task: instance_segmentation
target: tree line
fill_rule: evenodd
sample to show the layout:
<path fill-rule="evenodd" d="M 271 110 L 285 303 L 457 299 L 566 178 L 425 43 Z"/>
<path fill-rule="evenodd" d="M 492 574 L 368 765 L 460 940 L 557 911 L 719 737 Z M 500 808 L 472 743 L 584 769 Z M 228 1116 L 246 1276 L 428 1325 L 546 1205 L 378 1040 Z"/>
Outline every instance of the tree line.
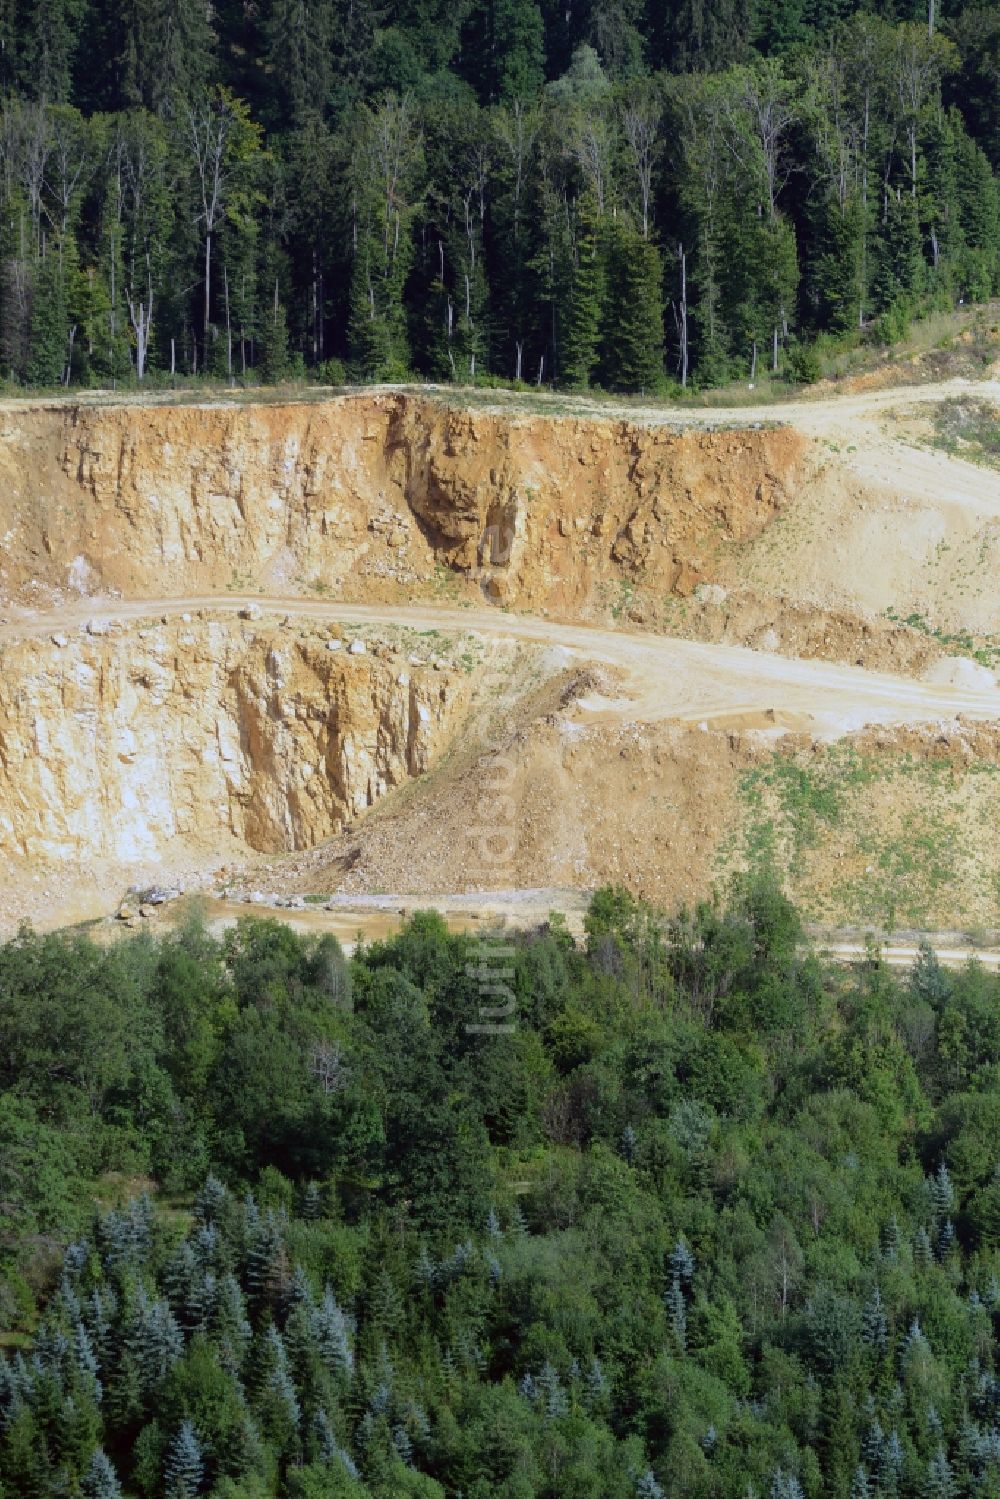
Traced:
<path fill-rule="evenodd" d="M 320 379 L 496 379 L 637 391 L 750 376 L 766 368 L 809 377 L 815 336 L 899 338 L 914 310 L 988 298 L 1000 284 L 1000 212 L 994 169 L 1000 160 L 1000 8 L 970 8 L 934 17 L 875 13 L 842 0 L 753 6 L 746 0 L 594 0 L 576 10 L 527 0 L 405 5 L 391 20 L 366 4 L 274 0 L 254 10 L 199 0 L 51 0 L 9 8 L 0 24 L 0 369 L 11 381 L 40 386 L 199 375 L 270 380 L 311 371 Z"/>
<path fill-rule="evenodd" d="M 509 1032 L 476 1032 L 483 936 L 451 935 L 437 916 L 418 913 L 397 936 L 345 958 L 337 943 L 250 918 L 218 942 L 192 917 L 174 935 L 97 947 L 82 934 L 22 935 L 0 948 L 0 1495 L 242 1499 L 442 1499 L 974 1499 L 1000 1490 L 1000 981 L 975 964 L 947 973 L 926 947 L 909 974 L 894 975 L 873 952 L 851 971 L 823 966 L 806 945 L 796 913 L 766 875 L 738 884 L 730 899 L 667 919 L 616 889 L 597 892 L 578 946 L 556 916 L 538 933 L 503 936 L 516 1004 Z"/>

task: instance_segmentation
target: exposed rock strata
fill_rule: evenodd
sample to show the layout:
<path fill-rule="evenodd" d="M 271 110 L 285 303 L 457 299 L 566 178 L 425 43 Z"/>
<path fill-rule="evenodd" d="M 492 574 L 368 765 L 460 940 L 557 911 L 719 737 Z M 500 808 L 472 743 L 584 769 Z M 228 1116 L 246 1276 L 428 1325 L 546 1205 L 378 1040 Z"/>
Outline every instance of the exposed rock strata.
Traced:
<path fill-rule="evenodd" d="M 140 860 L 158 857 L 179 841 L 186 847 L 225 847 L 229 842 L 267 851 L 306 848 L 338 831 L 392 788 L 427 769 L 446 740 L 469 692 L 464 673 L 412 664 L 407 656 L 381 647 L 377 653 L 330 652 L 325 635 L 233 621 L 194 619 L 122 632 L 10 644 L 0 654 L 0 857 Z"/>
<path fill-rule="evenodd" d="M 329 401 L 246 405 L 29 408 L 10 417 L 0 434 L 0 592 L 28 600 L 40 590 L 158 595 L 252 585 L 282 591 L 317 587 L 337 597 L 382 599 L 423 591 L 454 573 L 456 586 L 478 582 L 499 602 L 571 612 L 610 607 L 621 588 L 687 594 L 712 572 L 718 549 L 756 537 L 791 496 L 804 462 L 807 441 L 788 429 L 677 433 L 613 421 L 465 411 L 410 393 L 366 393 Z"/>

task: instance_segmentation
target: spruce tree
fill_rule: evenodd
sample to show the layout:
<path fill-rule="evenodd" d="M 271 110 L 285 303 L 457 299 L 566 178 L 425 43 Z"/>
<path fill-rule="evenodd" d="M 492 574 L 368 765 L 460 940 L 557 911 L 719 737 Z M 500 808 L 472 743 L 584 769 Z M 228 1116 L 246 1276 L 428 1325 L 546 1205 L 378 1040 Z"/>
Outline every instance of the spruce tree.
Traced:
<path fill-rule="evenodd" d="M 822 216 L 820 232 L 821 247 L 811 276 L 818 306 L 818 323 L 837 332 L 846 332 L 859 326 L 865 306 L 864 270 L 865 214 L 861 196 L 854 194 L 842 205 L 835 199 L 831 200 Z"/>
<path fill-rule="evenodd" d="M 610 388 L 625 391 L 655 393 L 663 383 L 664 340 L 661 263 L 657 247 L 619 217 L 612 228 L 609 238 L 608 270 L 601 366 L 602 378 Z"/>
<path fill-rule="evenodd" d="M 276 384 L 287 377 L 290 366 L 288 336 L 285 307 L 276 300 L 272 308 L 264 312 L 260 336 L 260 351 L 258 371 L 262 384 Z"/>
<path fill-rule="evenodd" d="M 1000 284 L 1000 187 L 983 150 L 959 127 L 956 131 L 956 181 L 958 208 L 965 248 L 963 256 L 961 291 L 969 300 L 982 300 L 994 293 Z"/>
<path fill-rule="evenodd" d="M 572 389 L 585 389 L 597 367 L 605 288 L 603 235 L 595 198 L 589 193 L 582 199 L 578 210 L 574 260 L 562 344 L 560 382 Z"/>
<path fill-rule="evenodd" d="M 873 271 L 871 284 L 874 311 L 884 314 L 905 314 L 922 282 L 924 265 L 922 254 L 916 202 L 908 193 L 890 193 L 887 198 L 884 220 L 879 226 L 873 247 Z"/>
<path fill-rule="evenodd" d="M 226 1274 L 220 1281 L 213 1311 L 212 1331 L 223 1367 L 236 1376 L 242 1372 L 244 1360 L 252 1338 L 252 1329 L 246 1314 L 245 1300 L 238 1283 L 232 1274 Z"/>
<path fill-rule="evenodd" d="M 686 1346 L 687 1326 L 687 1311 L 680 1280 L 675 1274 L 671 1280 L 665 1296 L 666 1308 L 679 1349 L 683 1351 Z"/>
<path fill-rule="evenodd" d="M 483 60 L 481 86 L 484 97 L 492 103 L 508 105 L 536 97 L 544 80 L 545 32 L 542 12 L 535 0 L 493 0 L 490 6 L 484 9 L 484 23 L 479 31 L 480 55 Z"/>
<path fill-rule="evenodd" d="M 888 1322 L 879 1287 L 875 1286 L 865 1305 L 862 1313 L 861 1334 L 864 1343 L 878 1356 L 884 1355 L 888 1346 Z"/>
<path fill-rule="evenodd" d="M 201 1445 L 192 1422 L 185 1418 L 169 1443 L 166 1452 L 164 1467 L 164 1483 L 167 1499 L 193 1499 L 200 1491 L 204 1476 L 204 1463 Z"/>
<path fill-rule="evenodd" d="M 81 1481 L 81 1488 L 86 1499 L 121 1499 L 122 1491 L 114 1467 L 102 1449 L 95 1448 L 89 1466 Z"/>
<path fill-rule="evenodd" d="M 954 1499 L 957 1492 L 952 1468 L 944 1448 L 939 1448 L 931 1459 L 927 1470 L 922 1499 Z"/>
<path fill-rule="evenodd" d="M 32 297 L 26 378 L 31 385 L 54 386 L 62 383 L 67 362 L 69 342 L 69 317 L 64 276 L 58 253 L 51 248 L 35 269 Z"/>
<path fill-rule="evenodd" d="M 195 1198 L 194 1213 L 196 1220 L 202 1224 L 218 1224 L 228 1203 L 228 1193 L 225 1187 L 213 1173 L 209 1173 Z"/>
<path fill-rule="evenodd" d="M 353 1371 L 354 1359 L 351 1347 L 347 1317 L 337 1303 L 331 1287 L 327 1284 L 321 1305 L 314 1311 L 313 1330 L 323 1362 L 330 1372 L 350 1377 Z"/>
<path fill-rule="evenodd" d="M 938 1220 L 945 1219 L 955 1210 L 956 1202 L 954 1190 L 946 1164 L 942 1159 L 933 1177 L 928 1180 L 928 1189 L 933 1213 Z"/>

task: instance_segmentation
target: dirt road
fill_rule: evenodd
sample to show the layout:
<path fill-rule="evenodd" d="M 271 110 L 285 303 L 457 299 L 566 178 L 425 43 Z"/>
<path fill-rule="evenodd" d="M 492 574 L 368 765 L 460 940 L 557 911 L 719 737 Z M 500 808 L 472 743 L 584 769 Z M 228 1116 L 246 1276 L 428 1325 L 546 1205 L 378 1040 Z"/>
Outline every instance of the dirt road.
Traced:
<path fill-rule="evenodd" d="M 621 674 L 622 691 L 614 697 L 584 696 L 575 707 L 581 721 L 669 721 L 743 729 L 808 731 L 813 737 L 831 740 L 870 724 L 898 725 L 964 718 L 979 721 L 1000 720 L 1000 687 L 949 687 L 817 660 L 801 660 L 733 646 L 700 643 L 671 637 L 564 624 L 494 609 L 458 610 L 424 606 L 393 609 L 284 597 L 223 595 L 169 599 L 88 602 L 51 613 L 27 614 L 0 625 L 0 640 L 58 635 L 95 621 L 106 623 L 185 614 L 251 611 L 358 627 L 390 626 L 447 632 L 474 632 L 489 640 L 516 640 L 553 648 L 564 656 L 565 664 L 595 662 Z"/>

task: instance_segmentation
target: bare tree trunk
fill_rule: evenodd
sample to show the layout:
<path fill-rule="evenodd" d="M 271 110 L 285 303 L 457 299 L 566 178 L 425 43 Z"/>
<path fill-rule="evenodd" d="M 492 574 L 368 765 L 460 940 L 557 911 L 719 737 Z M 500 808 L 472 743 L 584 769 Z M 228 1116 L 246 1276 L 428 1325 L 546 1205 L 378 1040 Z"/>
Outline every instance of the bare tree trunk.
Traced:
<path fill-rule="evenodd" d="M 153 292 L 151 282 L 148 289 L 148 303 L 139 303 L 137 308 L 131 297 L 128 302 L 129 312 L 136 339 L 136 369 L 138 382 L 142 382 L 145 372 L 153 313 Z M 173 374 L 174 347 L 171 339 L 171 374 Z"/>
<path fill-rule="evenodd" d="M 686 389 L 688 381 L 689 349 L 687 286 L 687 257 L 683 245 L 679 245 L 678 250 L 681 266 L 680 334 L 681 354 L 681 379 L 682 389 Z"/>
<path fill-rule="evenodd" d="M 779 338 L 777 325 L 774 326 L 773 333 L 772 373 L 777 374 L 778 370 L 778 362 Z"/>
<path fill-rule="evenodd" d="M 936 11 L 935 0 L 928 0 L 928 33 L 929 37 L 933 36 L 935 28 Z"/>
<path fill-rule="evenodd" d="M 210 289 L 212 232 L 209 229 L 206 235 L 205 262 L 204 315 L 203 319 L 204 361 L 207 368 L 208 358 L 210 318 Z"/>
<path fill-rule="evenodd" d="M 515 381 L 520 382 L 522 377 L 523 342 L 517 340 L 515 346 L 516 351 L 515 374 Z"/>
<path fill-rule="evenodd" d="M 752 345 L 752 359 L 750 375 L 750 380 L 753 384 L 756 379 L 758 352 L 757 341 L 755 339 Z"/>
<path fill-rule="evenodd" d="M 317 363 L 318 353 L 318 301 L 316 255 L 314 248 L 312 255 L 312 280 L 311 285 L 312 307 L 312 349 L 313 363 Z"/>
<path fill-rule="evenodd" d="M 224 293 L 227 339 L 227 376 L 231 382 L 233 373 L 232 360 L 232 339 L 230 305 L 228 285 L 228 269 L 224 262 Z"/>
<path fill-rule="evenodd" d="M 116 287 L 114 242 L 112 238 L 112 248 L 110 268 L 110 320 L 111 346 L 109 353 L 109 364 L 113 374 L 115 369 L 114 348 L 116 333 Z"/>
<path fill-rule="evenodd" d="M 324 318 L 324 277 L 321 269 L 318 278 L 319 293 L 318 314 L 318 336 L 319 358 L 321 362 L 325 359 L 325 341 Z"/>

